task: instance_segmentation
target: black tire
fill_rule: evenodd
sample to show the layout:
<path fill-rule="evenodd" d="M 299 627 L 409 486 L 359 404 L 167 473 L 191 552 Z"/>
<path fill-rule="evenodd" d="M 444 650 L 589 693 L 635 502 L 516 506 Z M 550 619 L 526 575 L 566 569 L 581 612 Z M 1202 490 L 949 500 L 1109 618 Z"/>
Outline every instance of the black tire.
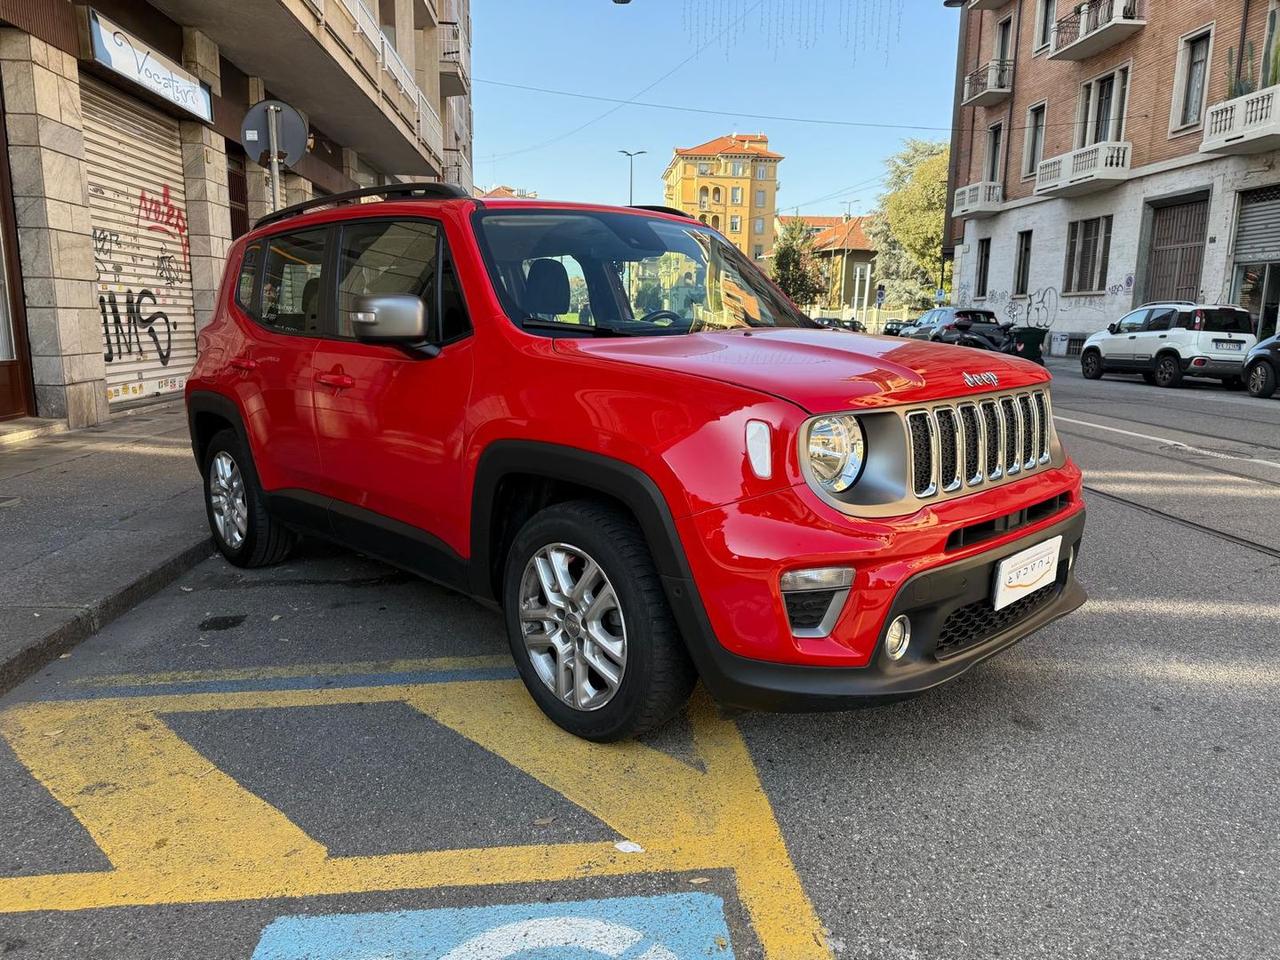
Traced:
<path fill-rule="evenodd" d="M 1260 398 L 1269 398 L 1274 394 L 1277 388 L 1277 372 L 1274 366 L 1267 360 L 1259 360 L 1249 371 L 1247 379 L 1248 392 L 1252 396 Z"/>
<path fill-rule="evenodd" d="M 1180 385 L 1183 375 L 1179 358 L 1173 354 L 1166 354 L 1156 357 L 1156 367 L 1154 374 L 1156 385 L 1163 388 L 1173 388 Z"/>
<path fill-rule="evenodd" d="M 1156 385 L 1156 377 L 1154 372 L 1148 371 L 1144 371 L 1141 375 L 1143 380 L 1149 385 Z"/>
<path fill-rule="evenodd" d="M 1087 350 L 1081 356 L 1081 370 L 1084 378 L 1090 380 L 1097 380 L 1102 378 L 1104 371 L 1101 355 L 1097 350 Z"/>
<path fill-rule="evenodd" d="M 665 724 L 685 705 L 697 680 L 696 672 L 683 645 L 647 543 L 632 517 L 613 506 L 584 499 L 553 505 L 533 516 L 517 534 L 506 558 L 502 597 L 509 642 L 519 672 L 534 701 L 557 725 L 577 736 L 600 743 L 633 738 Z M 613 697 L 594 709 L 581 709 L 561 700 L 540 676 L 527 647 L 520 615 L 525 569 L 539 551 L 553 544 L 567 544 L 583 552 L 596 562 L 614 588 L 625 629 L 625 665 Z"/>
<path fill-rule="evenodd" d="M 296 535 L 269 514 L 251 457 L 235 431 L 228 428 L 215 435 L 206 450 L 203 468 L 203 485 L 207 517 L 215 544 L 226 559 L 236 566 L 249 568 L 273 565 L 285 560 L 296 542 Z M 215 518 L 214 500 L 211 494 L 213 466 L 220 454 L 229 457 L 238 470 L 243 486 L 246 519 L 243 539 L 234 545 L 223 535 Z"/>

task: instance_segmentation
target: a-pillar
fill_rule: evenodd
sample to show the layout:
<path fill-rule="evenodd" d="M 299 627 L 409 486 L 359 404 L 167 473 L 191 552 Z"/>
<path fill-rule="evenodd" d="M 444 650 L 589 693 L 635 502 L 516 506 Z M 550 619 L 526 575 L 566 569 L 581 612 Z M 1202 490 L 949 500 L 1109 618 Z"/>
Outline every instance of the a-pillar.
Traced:
<path fill-rule="evenodd" d="M 75 58 L 20 30 L 0 28 L 0 75 L 3 81 L 4 109 L 30 350 L 38 415 L 65 420 L 73 429 L 94 424 L 108 418 L 103 347 L 103 324 L 94 300 L 95 270 L 77 64 Z"/>
<path fill-rule="evenodd" d="M 179 124 L 182 147 L 189 236 L 190 264 L 196 325 L 199 330 L 211 321 L 218 289 L 231 239 L 231 228 L 225 139 L 200 121 L 184 121 Z M 183 65 L 210 87 L 215 96 L 221 96 L 219 53 L 218 46 L 200 31 L 186 26 L 184 30 Z"/>

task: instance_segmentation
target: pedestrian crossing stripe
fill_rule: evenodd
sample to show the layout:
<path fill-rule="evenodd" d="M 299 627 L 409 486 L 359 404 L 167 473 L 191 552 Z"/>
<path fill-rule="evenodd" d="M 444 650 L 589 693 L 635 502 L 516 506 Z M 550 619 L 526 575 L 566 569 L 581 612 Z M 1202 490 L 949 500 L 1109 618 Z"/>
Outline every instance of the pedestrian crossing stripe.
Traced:
<path fill-rule="evenodd" d="M 830 960 L 818 919 L 800 883 L 741 734 L 702 697 L 691 706 L 689 720 L 699 768 L 640 743 L 597 745 L 566 734 L 541 715 L 518 680 L 451 680 L 446 682 L 129 696 L 26 703 L 0 713 L 0 731 L 22 763 L 78 819 L 114 867 L 109 871 L 0 878 L 0 912 L 88 909 L 113 906 L 211 902 L 399 890 L 570 881 L 584 878 L 729 869 L 753 931 L 770 960 Z M 556 843 L 336 857 L 277 810 L 211 763 L 163 722 L 167 714 L 388 702 L 404 702 L 510 763 L 584 809 L 640 849 L 623 853 L 611 842 Z"/>

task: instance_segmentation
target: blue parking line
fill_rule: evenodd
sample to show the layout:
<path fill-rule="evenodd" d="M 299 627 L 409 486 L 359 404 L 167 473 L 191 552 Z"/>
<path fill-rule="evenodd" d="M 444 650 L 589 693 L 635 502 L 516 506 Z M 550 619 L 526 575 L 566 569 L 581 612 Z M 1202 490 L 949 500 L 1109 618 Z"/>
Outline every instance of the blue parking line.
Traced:
<path fill-rule="evenodd" d="M 710 894 L 688 893 L 549 903 L 515 904 L 389 912 L 280 917 L 265 928 L 251 960 L 513 960 L 690 960 L 710 958 L 734 959 L 722 898 Z"/>

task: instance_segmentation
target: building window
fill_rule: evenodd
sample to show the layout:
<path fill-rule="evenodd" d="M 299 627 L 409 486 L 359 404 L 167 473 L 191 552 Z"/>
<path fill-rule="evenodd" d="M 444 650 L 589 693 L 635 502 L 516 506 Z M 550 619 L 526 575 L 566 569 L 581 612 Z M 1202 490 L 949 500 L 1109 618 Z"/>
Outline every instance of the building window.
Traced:
<path fill-rule="evenodd" d="M 1001 20 L 997 27 L 995 47 L 996 59 L 1000 61 L 1006 61 L 1012 59 L 1012 17 Z"/>
<path fill-rule="evenodd" d="M 1129 77 L 1129 69 L 1125 67 L 1082 84 L 1078 105 L 1078 130 L 1076 140 L 1077 149 L 1101 142 L 1121 141 L 1124 135 Z"/>
<path fill-rule="evenodd" d="M 747 164 L 743 161 L 733 161 L 731 167 L 732 175 L 736 177 L 744 177 L 747 173 Z"/>
<path fill-rule="evenodd" d="M 709 202 L 709 189 L 705 185 L 699 188 L 699 208 L 704 210 L 708 208 Z"/>
<path fill-rule="evenodd" d="M 738 215 L 731 215 L 729 221 L 729 228 L 731 233 L 737 233 L 741 231 L 741 217 Z"/>
<path fill-rule="evenodd" d="M 1026 134 L 1024 153 L 1024 176 L 1034 176 L 1043 157 L 1043 153 L 1046 127 L 1047 109 L 1047 103 L 1040 103 L 1030 108 L 1027 115 Z"/>
<path fill-rule="evenodd" d="M 768 165 L 760 163 L 755 165 L 755 179 L 760 180 L 768 179 Z"/>
<path fill-rule="evenodd" d="M 1179 58 L 1175 103 L 1176 112 L 1175 128 L 1183 128 L 1198 125 L 1201 121 L 1205 98 L 1211 46 L 1211 31 L 1206 31 L 1183 40 Z"/>
<path fill-rule="evenodd" d="M 762 189 L 757 189 L 755 192 L 755 207 L 760 208 L 764 208 L 765 206 L 766 192 Z"/>
<path fill-rule="evenodd" d="M 743 192 L 741 187 L 733 187 L 731 190 L 731 204 L 736 205 L 741 205 L 742 202 Z"/>
<path fill-rule="evenodd" d="M 712 164 L 708 162 L 698 162 L 698 175 L 710 175 L 712 172 Z"/>
<path fill-rule="evenodd" d="M 1001 154 L 1003 139 L 1003 125 L 998 123 L 989 128 L 987 140 L 987 144 L 985 168 L 986 172 L 985 180 L 998 183 L 1001 179 L 1000 175 L 1001 167 Z"/>
<path fill-rule="evenodd" d="M 1037 15 L 1035 31 L 1035 50 L 1040 50 L 1049 46 L 1052 40 L 1056 21 L 1056 0 L 1039 0 L 1037 7 Z"/>
<path fill-rule="evenodd" d="M 1014 276 L 1014 295 L 1026 295 L 1029 291 L 1029 279 L 1033 231 L 1027 230 L 1018 233 Z"/>
<path fill-rule="evenodd" d="M 752 223 L 752 232 L 758 235 L 764 233 L 764 218 L 756 217 Z"/>
<path fill-rule="evenodd" d="M 763 245 L 759 244 L 755 244 L 753 247 L 753 257 L 758 260 L 763 258 L 764 250 Z"/>
<path fill-rule="evenodd" d="M 722 200 L 722 192 L 719 186 L 713 188 L 712 195 L 712 202 L 716 204 L 720 204 Z"/>
<path fill-rule="evenodd" d="M 991 242 L 990 238 L 983 238 L 978 241 L 977 266 L 977 274 L 975 284 L 975 298 L 986 298 L 988 290 L 988 279 L 990 262 Z"/>
<path fill-rule="evenodd" d="M 712 228 L 718 230 L 720 227 L 720 219 L 719 215 L 712 214 L 710 224 Z"/>
<path fill-rule="evenodd" d="M 1069 226 L 1063 292 L 1068 293 L 1100 292 L 1106 287 L 1112 227 L 1112 216 L 1071 222 Z"/>

